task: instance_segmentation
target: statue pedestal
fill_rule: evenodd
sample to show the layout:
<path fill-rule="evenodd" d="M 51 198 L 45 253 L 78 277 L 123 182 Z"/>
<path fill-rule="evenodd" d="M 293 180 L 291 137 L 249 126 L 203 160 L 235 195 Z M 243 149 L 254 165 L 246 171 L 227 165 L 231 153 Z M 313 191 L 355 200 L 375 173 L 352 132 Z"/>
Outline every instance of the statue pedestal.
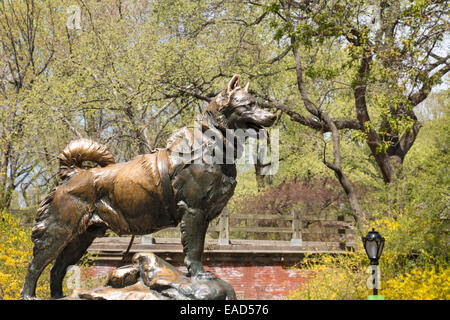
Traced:
<path fill-rule="evenodd" d="M 64 298 L 66 300 L 235 300 L 236 296 L 232 287 L 227 283 L 220 279 L 202 279 L 186 277 L 182 272 L 154 254 L 152 253 L 136 253 L 132 260 L 134 265 L 129 265 L 118 268 L 112 271 L 109 276 L 106 286 L 90 290 L 85 290 L 75 289 L 71 295 Z"/>

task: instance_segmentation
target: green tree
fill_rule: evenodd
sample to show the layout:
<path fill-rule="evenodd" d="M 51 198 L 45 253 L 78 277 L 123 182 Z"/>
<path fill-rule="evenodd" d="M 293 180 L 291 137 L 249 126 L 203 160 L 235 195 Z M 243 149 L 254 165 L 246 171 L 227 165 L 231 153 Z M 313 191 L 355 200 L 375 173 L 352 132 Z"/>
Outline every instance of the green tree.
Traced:
<path fill-rule="evenodd" d="M 331 3 L 324 1 L 280 1 L 267 6 L 267 10 L 274 13 L 276 20 L 272 21 L 276 36 L 292 49 L 297 70 L 297 81 L 304 106 L 313 118 L 303 123 L 311 127 L 319 127 L 323 131 L 333 131 L 333 125 L 327 122 L 327 115 L 322 119 L 323 105 L 310 100 L 307 89 L 316 85 L 325 85 L 319 96 L 320 99 L 330 98 L 334 102 L 332 93 L 344 85 L 353 97 L 353 101 L 346 101 L 354 110 L 354 118 L 332 120 L 335 124 L 337 130 L 348 129 L 359 131 L 369 147 L 373 156 L 376 160 L 385 182 L 389 183 L 394 179 L 396 167 L 401 164 L 414 142 L 421 126 L 413 109 L 428 97 L 432 88 L 440 82 L 450 69 L 448 52 L 445 50 L 444 35 L 449 30 L 447 1 L 402 1 L 391 3 L 384 1 L 375 2 L 363 1 L 339 1 Z M 345 49 L 346 55 L 327 68 L 304 63 L 305 59 L 298 50 L 300 46 L 309 56 L 321 44 L 332 41 Z M 351 74 L 342 84 L 339 70 L 350 70 Z M 290 117 L 295 121 L 295 114 Z"/>
<path fill-rule="evenodd" d="M 447 1 L 402 1 L 393 3 L 360 1 L 278 1 L 267 4 L 251 2 L 254 6 L 263 8 L 272 14 L 269 23 L 273 29 L 275 37 L 293 54 L 298 94 L 306 114 L 298 111 L 288 103 L 271 98 L 269 93 L 259 95 L 267 100 L 267 105 L 282 110 L 292 120 L 321 132 L 330 132 L 333 149 L 333 162 L 328 161 L 324 156 L 323 161 L 326 166 L 333 170 L 347 195 L 357 222 L 364 215 L 351 182 L 343 169 L 341 149 L 341 130 L 352 130 L 354 139 L 366 142 L 386 184 L 395 180 L 396 171 L 400 170 L 406 155 L 414 143 L 422 124 L 418 119 L 413 109 L 426 99 L 431 91 L 449 71 L 448 53 L 444 48 L 444 35 L 449 30 Z M 329 51 L 334 53 L 334 62 L 323 66 L 324 60 L 316 57 L 322 55 L 329 56 Z M 330 50 L 324 53 L 324 46 Z"/>
<path fill-rule="evenodd" d="M 45 76 L 55 56 L 58 44 L 58 34 L 55 27 L 58 18 L 53 6 L 56 2 L 44 1 L 22 0 L 24 1 L 0 1 L 0 140 L 0 208 L 10 207 L 15 189 L 21 189 L 24 193 L 32 183 L 42 174 L 42 170 L 35 168 L 39 160 L 28 152 L 30 143 L 26 138 L 29 128 L 26 127 L 30 110 L 24 102 L 37 79 Z"/>

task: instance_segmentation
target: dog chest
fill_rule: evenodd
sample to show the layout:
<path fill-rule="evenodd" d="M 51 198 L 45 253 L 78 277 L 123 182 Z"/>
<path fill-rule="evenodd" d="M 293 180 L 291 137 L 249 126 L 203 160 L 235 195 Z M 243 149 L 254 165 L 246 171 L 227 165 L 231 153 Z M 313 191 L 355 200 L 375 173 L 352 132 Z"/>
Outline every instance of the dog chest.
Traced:
<path fill-rule="evenodd" d="M 193 164 L 186 167 L 175 176 L 173 181 L 173 185 L 176 196 L 177 202 L 182 200 L 189 204 L 190 207 L 201 209 L 205 211 L 210 211 L 217 207 L 224 206 L 229 199 L 233 195 L 236 184 L 236 170 L 234 165 L 210 165 L 204 164 Z"/>

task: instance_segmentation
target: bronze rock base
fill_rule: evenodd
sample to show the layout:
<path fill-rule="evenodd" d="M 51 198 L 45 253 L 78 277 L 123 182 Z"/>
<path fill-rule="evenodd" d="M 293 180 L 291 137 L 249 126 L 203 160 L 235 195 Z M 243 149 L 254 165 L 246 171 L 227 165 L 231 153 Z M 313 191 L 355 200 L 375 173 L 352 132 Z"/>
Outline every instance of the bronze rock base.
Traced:
<path fill-rule="evenodd" d="M 152 253 L 138 253 L 132 258 L 133 264 L 121 267 L 114 270 L 110 273 L 106 286 L 97 288 L 92 290 L 85 290 L 77 289 L 69 296 L 62 299 L 66 300 L 235 300 L 236 296 L 234 290 L 229 284 L 222 280 L 217 278 L 213 279 L 207 279 L 189 278 L 176 268 Z"/>

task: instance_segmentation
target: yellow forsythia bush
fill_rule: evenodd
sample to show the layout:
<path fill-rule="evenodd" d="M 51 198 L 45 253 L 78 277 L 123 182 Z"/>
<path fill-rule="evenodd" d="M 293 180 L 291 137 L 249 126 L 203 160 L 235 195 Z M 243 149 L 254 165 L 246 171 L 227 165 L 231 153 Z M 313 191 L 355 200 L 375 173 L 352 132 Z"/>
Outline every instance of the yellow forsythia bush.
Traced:
<path fill-rule="evenodd" d="M 31 228 L 25 229 L 20 225 L 19 220 L 14 218 L 12 215 L 2 211 L 0 214 L 0 300 L 6 300 L 19 299 L 29 262 L 32 256 L 32 243 L 30 238 Z M 37 297 L 42 298 L 49 298 L 49 273 L 47 268 L 39 280 L 36 292 Z"/>
<path fill-rule="evenodd" d="M 438 267 L 434 266 L 426 268 L 420 268 L 414 269 L 410 272 L 393 279 L 386 280 L 382 285 L 382 291 L 386 299 L 395 300 L 450 300 L 450 268 L 439 265 Z"/>
<path fill-rule="evenodd" d="M 306 256 L 299 268 L 311 275 L 309 280 L 300 284 L 298 289 L 292 291 L 288 294 L 287 299 L 294 300 L 351 300 L 366 299 L 372 292 L 367 283 L 370 276 L 370 269 L 367 257 L 363 251 L 358 251 L 340 255 Z M 385 254 L 380 265 L 381 277 L 381 287 L 379 294 L 384 295 L 386 300 L 450 300 L 450 270 L 447 263 L 434 261 L 430 259 L 422 266 L 412 266 L 409 271 L 404 271 L 401 265 L 406 263 L 405 257 L 391 254 Z"/>
<path fill-rule="evenodd" d="M 367 279 L 370 275 L 366 273 L 367 265 L 367 258 L 359 253 L 349 252 L 345 254 L 337 255 L 326 254 L 319 256 L 310 255 L 305 257 L 304 261 L 298 267 L 312 276 L 305 282 L 300 284 L 299 288 L 290 292 L 287 297 L 288 300 L 350 300 L 367 299 L 368 290 L 366 284 Z"/>

